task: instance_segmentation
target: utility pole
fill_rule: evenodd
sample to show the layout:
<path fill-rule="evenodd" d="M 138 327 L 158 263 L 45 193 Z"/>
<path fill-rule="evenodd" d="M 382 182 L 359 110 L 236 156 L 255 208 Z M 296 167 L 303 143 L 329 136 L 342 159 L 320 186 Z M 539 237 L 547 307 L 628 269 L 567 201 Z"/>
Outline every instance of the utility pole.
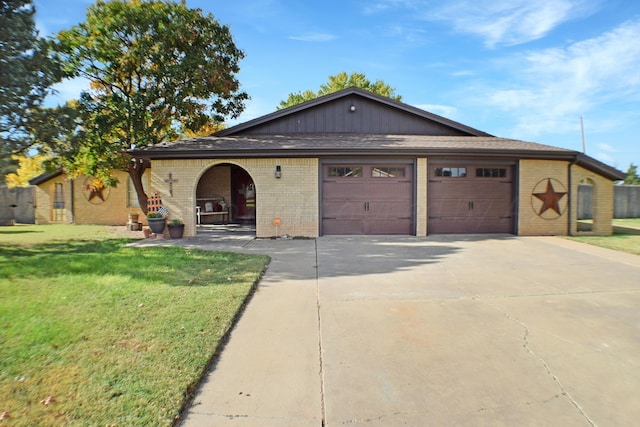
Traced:
<path fill-rule="evenodd" d="M 581 114 L 580 119 L 581 136 L 582 140 L 582 150 L 583 154 L 586 154 L 585 138 L 584 134 L 583 117 Z"/>

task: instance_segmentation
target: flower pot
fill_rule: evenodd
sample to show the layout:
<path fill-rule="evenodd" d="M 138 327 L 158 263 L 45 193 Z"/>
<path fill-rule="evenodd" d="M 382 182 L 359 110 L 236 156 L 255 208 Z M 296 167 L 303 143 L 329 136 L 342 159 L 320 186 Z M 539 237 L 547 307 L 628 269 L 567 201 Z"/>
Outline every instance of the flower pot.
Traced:
<path fill-rule="evenodd" d="M 147 218 L 148 223 L 149 227 L 154 234 L 163 234 L 166 223 L 166 218 Z"/>
<path fill-rule="evenodd" d="M 175 226 L 170 226 L 168 227 L 170 238 L 174 239 L 178 239 L 182 238 L 184 230 L 184 225 L 173 225 Z"/>

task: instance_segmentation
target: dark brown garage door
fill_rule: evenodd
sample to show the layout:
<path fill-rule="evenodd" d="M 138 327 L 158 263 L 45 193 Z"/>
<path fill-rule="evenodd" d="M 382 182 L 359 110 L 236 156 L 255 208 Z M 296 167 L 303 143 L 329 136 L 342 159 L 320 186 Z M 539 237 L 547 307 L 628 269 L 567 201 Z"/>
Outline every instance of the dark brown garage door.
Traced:
<path fill-rule="evenodd" d="M 412 234 L 413 169 L 412 164 L 372 165 L 368 164 L 333 165 L 323 165 L 322 212 L 322 229 L 324 235 L 401 234 Z"/>
<path fill-rule="evenodd" d="M 513 184 L 513 166 L 495 165 L 468 165 L 456 163 L 429 165 L 428 205 L 428 233 L 432 234 L 443 233 L 512 233 L 514 229 Z"/>

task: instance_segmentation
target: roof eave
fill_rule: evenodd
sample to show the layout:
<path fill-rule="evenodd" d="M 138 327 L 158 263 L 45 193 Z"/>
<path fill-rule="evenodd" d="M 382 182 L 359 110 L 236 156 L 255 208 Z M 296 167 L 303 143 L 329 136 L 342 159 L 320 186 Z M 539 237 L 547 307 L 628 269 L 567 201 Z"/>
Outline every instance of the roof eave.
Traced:
<path fill-rule="evenodd" d="M 65 170 L 61 169 L 51 172 L 47 172 L 39 175 L 29 180 L 28 183 L 31 185 L 38 185 L 57 177 L 63 174 Z"/>
<path fill-rule="evenodd" d="M 449 156 L 462 157 L 483 157 L 529 159 L 562 160 L 572 160 L 575 156 L 574 152 L 545 151 L 539 150 L 533 151 L 494 149 L 440 148 L 393 147 L 376 149 L 366 148 L 352 148 L 337 150 L 333 148 L 296 149 L 290 148 L 283 149 L 245 150 L 218 150 L 214 151 L 205 149 L 191 150 L 164 150 L 140 152 L 139 157 L 145 157 L 153 160 L 186 159 L 237 158 L 304 157 L 349 156 L 374 157 L 381 156 L 445 157 Z"/>
<path fill-rule="evenodd" d="M 585 154 L 581 153 L 577 153 L 575 157 L 575 164 L 579 166 L 583 167 L 587 169 L 613 181 L 620 180 L 624 180 L 626 176 L 623 172 L 606 164 L 595 159 Z"/>

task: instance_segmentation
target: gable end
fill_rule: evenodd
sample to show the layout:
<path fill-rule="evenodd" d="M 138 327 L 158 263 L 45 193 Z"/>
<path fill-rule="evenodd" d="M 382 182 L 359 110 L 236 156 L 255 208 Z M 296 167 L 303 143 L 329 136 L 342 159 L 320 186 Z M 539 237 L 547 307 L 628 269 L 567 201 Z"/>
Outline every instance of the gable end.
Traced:
<path fill-rule="evenodd" d="M 357 88 L 348 88 L 250 121 L 218 132 L 215 136 L 228 136 L 278 134 L 306 134 L 339 133 L 451 136 L 491 136 L 491 135 L 409 105 Z"/>

